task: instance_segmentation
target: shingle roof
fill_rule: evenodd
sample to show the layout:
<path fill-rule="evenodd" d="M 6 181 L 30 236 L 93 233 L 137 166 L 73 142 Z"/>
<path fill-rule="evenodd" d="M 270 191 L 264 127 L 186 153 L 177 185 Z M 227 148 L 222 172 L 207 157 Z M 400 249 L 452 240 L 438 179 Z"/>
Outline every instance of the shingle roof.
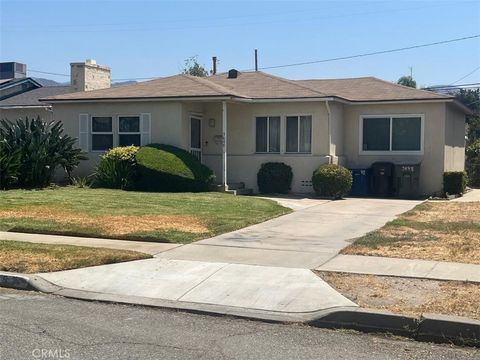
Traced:
<path fill-rule="evenodd" d="M 245 72 L 239 73 L 238 77 L 232 79 L 228 78 L 227 74 L 220 74 L 208 77 L 207 79 L 223 87 L 242 94 L 245 98 L 262 99 L 293 98 L 311 98 L 326 97 L 329 95 L 322 91 L 318 91 L 297 82 L 258 71 L 259 72 Z"/>
<path fill-rule="evenodd" d="M 47 105 L 43 102 L 40 102 L 39 99 L 50 96 L 54 96 L 64 94 L 69 92 L 70 88 L 69 86 L 54 86 L 50 87 L 42 87 L 31 90 L 5 99 L 0 101 L 0 107 L 25 106 L 43 106 Z"/>
<path fill-rule="evenodd" d="M 298 80 L 295 82 L 319 91 L 325 92 L 332 96 L 339 97 L 351 101 L 372 101 L 421 100 L 444 99 L 453 98 L 450 96 L 429 91 L 416 89 L 392 83 L 373 77 L 362 77 L 360 78 L 334 79 L 302 80 Z"/>
<path fill-rule="evenodd" d="M 260 72 L 240 72 L 237 78 L 231 79 L 225 74 L 219 74 L 205 78 L 201 78 L 188 75 L 177 75 L 129 85 L 85 92 L 72 93 L 53 97 L 44 100 L 97 100 L 120 99 L 158 98 L 201 97 L 223 97 L 227 96 L 250 99 L 289 99 L 337 97 L 352 101 L 386 101 L 451 99 L 450 96 L 435 93 L 428 91 L 415 89 L 395 84 L 372 77 L 344 79 L 316 80 L 289 80 Z"/>
<path fill-rule="evenodd" d="M 108 88 L 106 89 L 94 90 L 86 92 L 79 92 L 57 96 L 53 99 L 63 100 L 78 99 L 78 100 L 87 99 L 115 99 L 138 98 L 160 98 L 183 97 L 198 97 L 221 96 L 242 96 L 235 92 L 222 87 L 204 78 L 182 74 L 143 82 L 135 84 Z"/>

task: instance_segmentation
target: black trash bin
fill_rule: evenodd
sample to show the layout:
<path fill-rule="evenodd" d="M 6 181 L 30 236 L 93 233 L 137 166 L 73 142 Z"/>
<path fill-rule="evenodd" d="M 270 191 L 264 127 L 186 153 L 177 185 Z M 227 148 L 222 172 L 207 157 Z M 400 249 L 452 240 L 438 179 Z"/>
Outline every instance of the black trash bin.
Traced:
<path fill-rule="evenodd" d="M 394 164 L 387 162 L 377 162 L 372 165 L 372 188 L 371 192 L 374 196 L 381 197 L 393 197 L 393 186 Z"/>
<path fill-rule="evenodd" d="M 394 172 L 394 192 L 396 197 L 401 198 L 415 198 L 419 196 L 419 184 L 420 168 L 420 164 L 399 164 L 395 165 Z"/>

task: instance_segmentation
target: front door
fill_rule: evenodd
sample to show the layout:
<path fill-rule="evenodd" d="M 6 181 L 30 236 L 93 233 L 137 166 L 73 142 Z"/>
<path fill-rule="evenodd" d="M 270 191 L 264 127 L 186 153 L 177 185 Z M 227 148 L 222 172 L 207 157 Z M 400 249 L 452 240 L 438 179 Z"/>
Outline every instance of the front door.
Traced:
<path fill-rule="evenodd" d="M 202 160 L 201 141 L 201 119 L 197 117 L 191 117 L 190 122 L 190 152 L 200 161 Z"/>

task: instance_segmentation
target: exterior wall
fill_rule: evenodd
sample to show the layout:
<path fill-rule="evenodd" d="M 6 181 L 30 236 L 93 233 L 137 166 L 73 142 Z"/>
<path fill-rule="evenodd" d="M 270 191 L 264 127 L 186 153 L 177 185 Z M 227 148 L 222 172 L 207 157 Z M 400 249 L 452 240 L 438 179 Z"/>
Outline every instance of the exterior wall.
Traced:
<path fill-rule="evenodd" d="M 48 110 L 44 107 L 34 108 L 30 108 L 26 107 L 26 108 L 2 109 L 0 109 L 0 119 L 7 119 L 13 121 L 20 118 L 25 119 L 26 117 L 31 118 L 35 118 L 39 117 L 44 120 L 49 121 L 53 120 L 53 112 Z"/>
<path fill-rule="evenodd" d="M 452 106 L 447 106 L 446 109 L 445 143 L 445 154 L 444 171 L 463 171 L 465 168 L 465 137 L 466 133 L 465 114 Z"/>
<path fill-rule="evenodd" d="M 77 138 L 79 137 L 79 114 L 86 113 L 90 115 L 103 116 L 111 116 L 115 119 L 118 115 L 138 115 L 142 113 L 151 113 L 151 143 L 164 143 L 180 147 L 184 147 L 185 143 L 185 131 L 180 120 L 182 115 L 182 108 L 180 103 L 170 102 L 113 102 L 111 103 L 87 103 L 65 104 L 54 104 L 53 108 L 55 120 L 62 120 L 66 133 Z M 90 160 L 82 161 L 76 172 L 75 176 L 89 176 L 94 170 L 95 166 L 103 152 L 95 152 L 89 151 L 87 155 Z M 113 126 L 117 125 L 114 119 Z"/>
<path fill-rule="evenodd" d="M 430 194 L 442 192 L 442 186 L 444 168 L 445 146 L 445 122 L 446 108 L 445 103 L 419 103 L 417 104 L 403 104 L 359 105 L 345 106 L 345 154 L 348 160 L 347 164 L 349 168 L 359 168 L 368 167 L 373 163 L 379 161 L 384 161 L 396 163 L 421 163 L 420 172 L 420 193 L 425 194 Z M 423 155 L 363 155 L 359 154 L 360 115 L 381 115 L 383 114 L 387 115 L 396 114 L 424 114 L 424 151 Z"/>
<path fill-rule="evenodd" d="M 227 129 L 228 133 L 227 152 L 228 183 L 244 182 L 247 187 L 258 191 L 256 176 L 261 165 L 266 162 L 283 162 L 291 166 L 293 171 L 292 192 L 309 193 L 313 191 L 310 184 L 313 171 L 321 164 L 329 162 L 328 114 L 324 102 L 293 102 L 288 103 L 229 103 L 227 107 Z M 203 162 L 213 170 L 217 177 L 217 181 L 221 181 L 221 143 L 215 142 L 215 136 L 222 134 L 222 115 L 220 103 L 205 104 L 204 112 L 203 135 Z M 312 154 L 285 154 L 285 115 L 312 115 Z M 280 142 L 281 146 L 281 154 L 256 154 L 255 149 L 256 134 L 255 117 L 262 115 L 281 116 Z M 210 126 L 209 119 L 214 119 L 214 126 Z"/>
<path fill-rule="evenodd" d="M 344 123 L 344 105 L 339 103 L 331 102 L 329 103 L 331 115 L 330 124 L 330 153 L 333 157 L 332 162 L 338 164 L 343 165 L 346 161 L 344 154 L 344 138 L 345 134 Z"/>

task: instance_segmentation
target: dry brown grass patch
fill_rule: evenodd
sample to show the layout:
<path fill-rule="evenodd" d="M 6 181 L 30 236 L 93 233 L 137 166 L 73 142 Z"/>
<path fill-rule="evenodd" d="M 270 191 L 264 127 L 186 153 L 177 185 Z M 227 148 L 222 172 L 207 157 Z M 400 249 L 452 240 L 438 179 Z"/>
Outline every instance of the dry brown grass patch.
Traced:
<path fill-rule="evenodd" d="M 480 264 L 480 212 L 480 202 L 465 203 L 447 202 L 428 202 L 402 215 L 395 221 L 374 232 L 363 237 L 342 251 L 343 254 L 380 256 L 413 259 L 456 262 Z"/>
<path fill-rule="evenodd" d="M 406 278 L 326 272 L 316 272 L 320 277 L 341 293 L 362 307 L 390 311 L 396 313 L 419 316 L 423 313 L 433 313 L 450 315 L 463 316 L 480 320 L 480 308 L 478 300 L 480 296 L 480 284 L 467 283 L 451 281 L 442 281 Z"/>
<path fill-rule="evenodd" d="M 92 216 L 82 213 L 76 213 L 49 207 L 23 207 L 18 209 L 0 210 L 0 218 L 28 218 L 40 220 L 53 220 L 60 223 L 73 224 L 85 227 L 93 227 L 99 229 L 102 233 L 110 235 L 126 235 L 131 233 L 161 230 L 173 230 L 194 233 L 205 233 L 210 230 L 196 218 L 191 216 L 177 215 L 102 215 Z"/>
<path fill-rule="evenodd" d="M 94 248 L 64 245 L 52 245 L 13 241 L 0 241 L 0 271 L 5 271 L 25 273 L 48 272 L 79 268 L 84 267 L 150 258 L 150 255 L 132 251 L 98 248 Z"/>

